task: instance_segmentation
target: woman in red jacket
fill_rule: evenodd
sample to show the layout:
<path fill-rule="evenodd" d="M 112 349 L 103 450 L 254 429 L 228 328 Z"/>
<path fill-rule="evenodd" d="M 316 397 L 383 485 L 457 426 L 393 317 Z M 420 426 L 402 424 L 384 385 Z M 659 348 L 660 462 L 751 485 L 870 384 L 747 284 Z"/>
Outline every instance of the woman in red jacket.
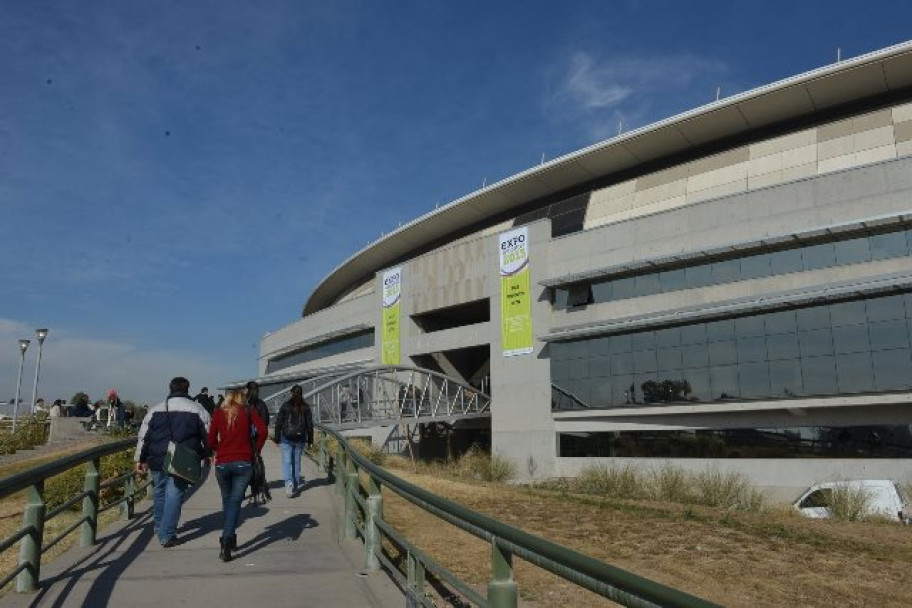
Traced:
<path fill-rule="evenodd" d="M 209 429 L 208 439 L 209 447 L 216 452 L 215 461 L 216 477 L 221 491 L 223 506 L 223 531 L 220 541 L 220 560 L 231 561 L 231 551 L 237 548 L 236 529 L 238 525 L 243 498 L 252 475 L 253 443 L 252 435 L 255 428 L 257 451 L 262 449 L 268 434 L 267 428 L 262 420 L 254 410 L 246 405 L 244 390 L 231 390 L 220 408 L 215 410 Z"/>

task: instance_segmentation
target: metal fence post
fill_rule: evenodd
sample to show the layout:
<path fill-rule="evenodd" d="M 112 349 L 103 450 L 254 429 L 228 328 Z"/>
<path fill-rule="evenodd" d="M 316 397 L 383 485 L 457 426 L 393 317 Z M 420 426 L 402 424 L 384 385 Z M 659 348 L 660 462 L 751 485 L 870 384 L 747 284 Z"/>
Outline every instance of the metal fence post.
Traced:
<path fill-rule="evenodd" d="M 23 516 L 23 526 L 30 531 L 20 542 L 20 548 L 19 565 L 27 566 L 17 577 L 17 583 L 16 588 L 18 592 L 28 592 L 33 591 L 37 588 L 40 577 L 41 555 L 41 549 L 43 542 L 44 519 L 46 507 L 43 496 L 44 488 L 44 479 L 29 487 L 26 504 Z"/>
<path fill-rule="evenodd" d="M 368 488 L 369 495 L 366 501 L 367 507 L 365 522 L 365 566 L 368 571 L 378 571 L 381 567 L 378 555 L 381 549 L 381 534 L 376 522 L 383 520 L 383 501 L 380 483 L 373 475 L 369 475 Z"/>
<path fill-rule="evenodd" d="M 340 444 L 336 451 L 333 470 L 335 481 L 334 489 L 336 494 L 342 496 L 344 491 L 345 475 L 347 469 L 346 460 L 346 455 Z"/>
<path fill-rule="evenodd" d="M 99 500 L 100 472 L 100 458 L 96 458 L 86 463 L 86 471 L 84 483 L 84 490 L 88 493 L 83 499 L 83 508 L 82 512 L 83 520 L 81 531 L 80 546 L 86 547 L 94 545 L 96 541 Z"/>
<path fill-rule="evenodd" d="M 135 503 L 136 485 L 133 475 L 129 475 L 125 481 L 124 488 L 124 495 L 125 501 L 121 505 L 121 513 L 123 518 L 127 520 L 131 519 L 133 517 L 135 510 Z"/>
<path fill-rule="evenodd" d="M 356 465 L 353 460 L 349 457 L 346 462 L 345 476 L 344 515 L 344 519 L 342 529 L 344 539 L 355 539 L 357 533 L 355 524 L 356 508 L 355 492 L 359 492 L 359 477 Z"/>
<path fill-rule="evenodd" d="M 407 555 L 407 585 L 417 600 L 425 595 L 425 570 L 422 562 L 409 552 Z"/>
<path fill-rule="evenodd" d="M 498 545 L 498 541 L 495 537 L 492 541 L 492 578 L 488 586 L 488 600 L 490 608 L 516 608 L 518 603 L 518 592 L 516 583 L 513 578 L 512 555 L 507 549 Z"/>
<path fill-rule="evenodd" d="M 154 501 L 154 489 L 153 476 L 151 470 L 148 470 L 145 475 L 144 483 L 146 483 L 146 499 Z"/>

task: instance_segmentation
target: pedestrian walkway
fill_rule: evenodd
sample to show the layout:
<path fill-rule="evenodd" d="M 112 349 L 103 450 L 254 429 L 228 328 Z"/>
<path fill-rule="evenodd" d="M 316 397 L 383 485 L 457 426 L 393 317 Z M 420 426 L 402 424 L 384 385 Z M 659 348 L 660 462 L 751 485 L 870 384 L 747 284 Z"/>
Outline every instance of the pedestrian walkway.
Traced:
<path fill-rule="evenodd" d="M 0 600 L 0 607 L 92 607 L 169 608 L 177 605 L 262 608 L 268 606 L 371 607 L 404 606 L 405 597 L 385 573 L 364 574 L 364 547 L 359 541 L 339 541 L 339 515 L 332 485 L 306 457 L 303 468 L 308 480 L 304 493 L 295 498 L 287 498 L 279 480 L 273 483 L 273 500 L 264 506 L 245 505 L 234 560 L 223 564 L 218 558 L 221 523 L 221 500 L 214 474 L 206 480 L 184 506 L 179 530 L 180 546 L 162 549 L 152 531 L 151 501 L 139 502 L 134 519 L 100 530 L 96 547 L 73 549 L 42 568 L 40 590 L 34 594 L 9 593 Z M 270 480 L 280 478 L 280 452 L 270 441 L 263 450 Z"/>

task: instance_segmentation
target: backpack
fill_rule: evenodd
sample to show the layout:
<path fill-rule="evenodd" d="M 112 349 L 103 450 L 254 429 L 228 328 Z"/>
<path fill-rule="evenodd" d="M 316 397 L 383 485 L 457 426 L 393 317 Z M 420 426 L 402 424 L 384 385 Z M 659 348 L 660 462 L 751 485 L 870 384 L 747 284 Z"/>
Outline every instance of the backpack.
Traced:
<path fill-rule="evenodd" d="M 307 440 L 306 411 L 302 408 L 300 416 L 296 416 L 293 407 L 289 407 L 282 428 L 282 434 L 287 440 L 299 442 Z"/>

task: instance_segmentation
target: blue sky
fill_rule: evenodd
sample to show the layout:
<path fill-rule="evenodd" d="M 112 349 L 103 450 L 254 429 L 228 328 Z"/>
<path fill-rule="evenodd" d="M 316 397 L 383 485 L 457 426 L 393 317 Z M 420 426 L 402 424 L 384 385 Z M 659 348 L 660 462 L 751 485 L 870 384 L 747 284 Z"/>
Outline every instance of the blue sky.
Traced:
<path fill-rule="evenodd" d="M 254 375 L 260 336 L 295 320 L 308 293 L 336 265 L 385 231 L 493 181 L 614 135 L 621 120 L 628 130 L 712 101 L 718 86 L 726 96 L 834 62 L 838 47 L 846 58 L 910 39 L 912 6 L 906 2 L 688 2 L 527 1 L 521 2 L 364 1 L 30 2 L 5 2 L 0 17 L 0 276 L 5 294 L 0 305 L 0 400 L 13 396 L 19 357 L 16 340 L 46 325 L 51 331 L 43 352 L 40 395 L 53 400 L 84 389 L 94 398 L 113 387 L 139 403 L 159 400 L 171 375 L 186 374 L 196 388 Z M 36 350 L 34 342 L 24 364 L 23 397 L 30 400 Z"/>

